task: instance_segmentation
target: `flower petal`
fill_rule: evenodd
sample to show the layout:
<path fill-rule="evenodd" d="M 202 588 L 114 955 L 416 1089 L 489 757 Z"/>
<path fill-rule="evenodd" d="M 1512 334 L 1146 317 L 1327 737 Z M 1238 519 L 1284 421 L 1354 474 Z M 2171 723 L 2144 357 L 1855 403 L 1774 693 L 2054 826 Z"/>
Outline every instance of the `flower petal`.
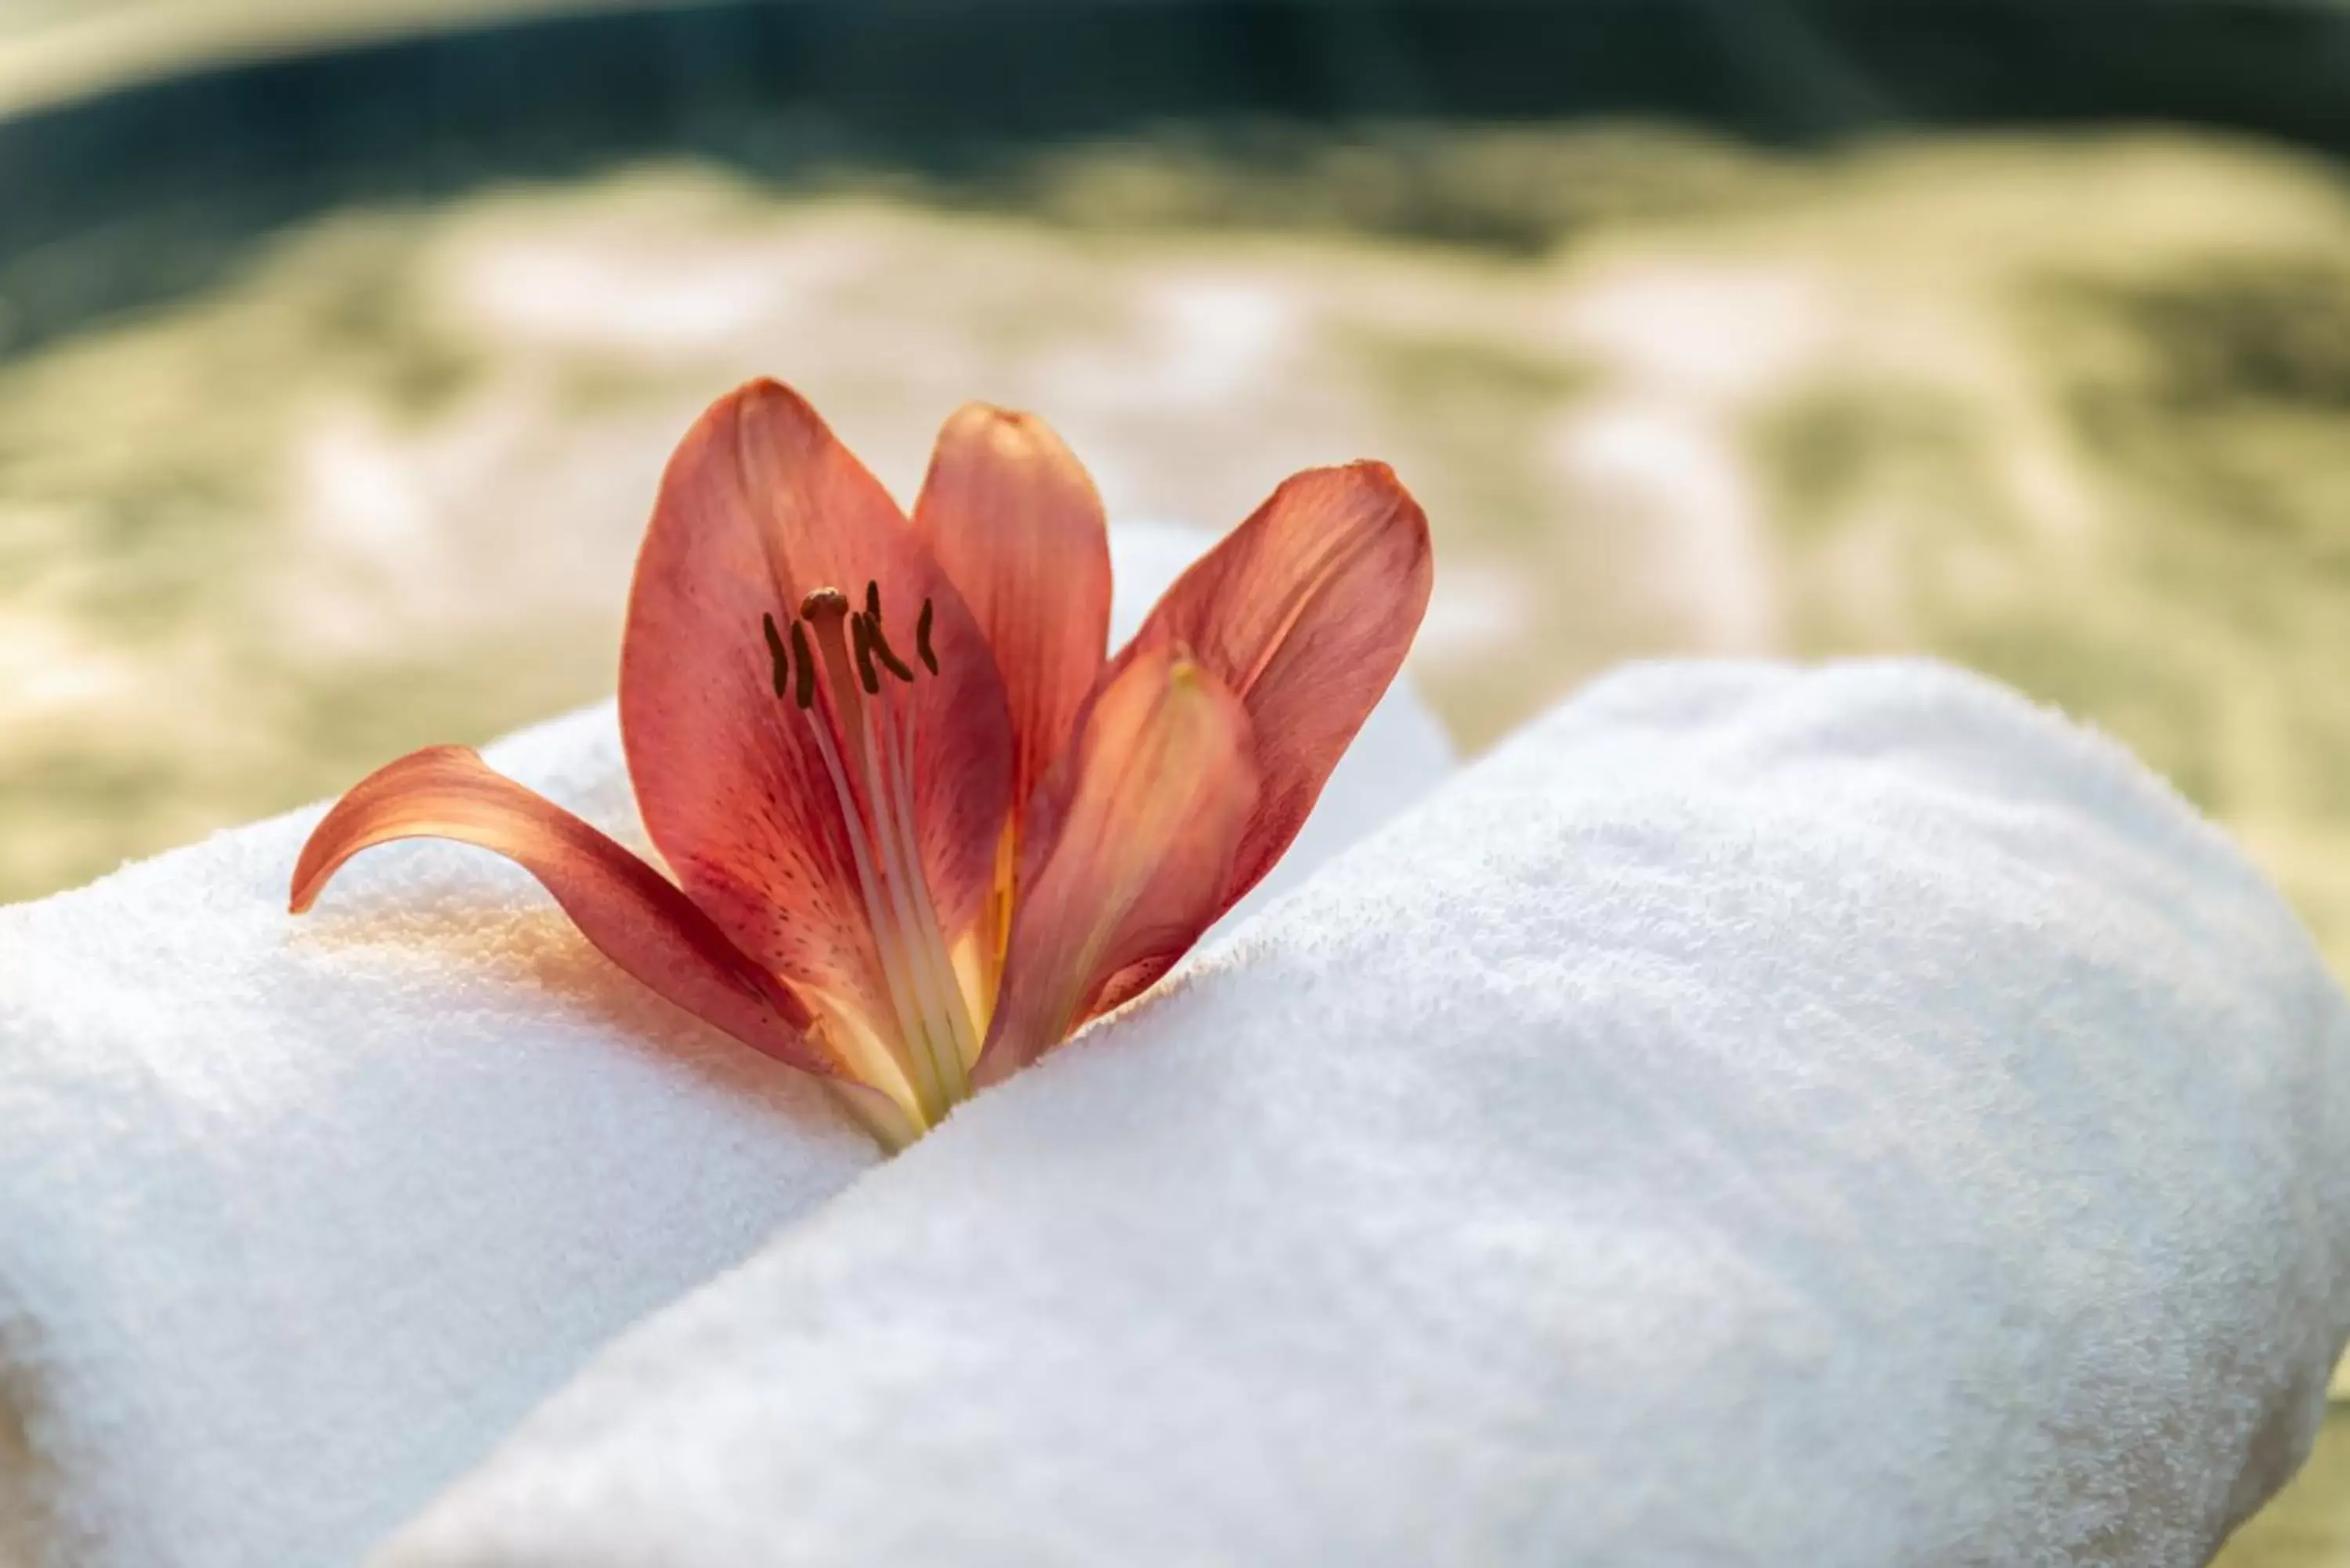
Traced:
<path fill-rule="evenodd" d="M 299 856 L 288 897 L 292 913 L 306 912 L 338 869 L 359 851 L 392 840 L 421 836 L 451 839 L 498 852 L 521 865 L 545 886 L 594 946 L 625 971 L 660 995 L 752 1047 L 796 1067 L 829 1076 L 842 1076 L 844 1066 L 808 1033 L 813 1016 L 791 989 L 733 945 L 702 910 L 644 860 L 580 818 L 489 768 L 475 753 L 462 746 L 438 746 L 413 753 L 380 769 L 349 790 L 318 824 Z"/>
<path fill-rule="evenodd" d="M 1014 809 L 1022 810 L 1066 741 L 1105 661 L 1111 598 L 1111 573 L 1105 509 L 1088 475 L 1055 432 L 1033 416 L 972 402 L 958 410 L 942 429 L 913 516 L 914 527 L 957 587 L 994 650 L 1011 715 L 1014 742 Z"/>
<path fill-rule="evenodd" d="M 1398 672 L 1426 608 L 1433 576 L 1426 515 L 1385 463 L 1363 462 L 1302 472 L 1285 481 L 1258 510 L 1170 586 L 1113 669 L 1167 641 L 1181 642 L 1244 704 L 1251 722 L 1261 796 L 1235 857 L 1223 907 L 1240 898 L 1272 867 L 1302 827 L 1333 768 Z"/>
<path fill-rule="evenodd" d="M 689 893 L 742 948 L 804 988 L 827 1009 L 872 1020 L 891 1016 L 858 855 L 874 842 L 875 795 L 858 763 L 858 724 L 845 720 L 825 679 L 810 679 L 808 640 L 766 637 L 767 618 L 788 628 L 811 591 L 836 587 L 858 605 L 874 583 L 908 680 L 883 673 L 884 702 L 903 750 L 879 772 L 899 776 L 901 804 L 941 923 L 951 939 L 988 913 L 1010 784 L 1011 742 L 1003 693 L 983 631 L 889 494 L 795 392 L 763 379 L 720 399 L 689 431 L 668 466 L 636 571 L 624 640 L 619 705 L 627 755 L 646 826 Z M 800 656 L 786 682 L 778 668 L 782 651 Z M 814 707 L 801 707 L 792 685 L 811 687 Z"/>
<path fill-rule="evenodd" d="M 1248 720 L 1241 702 L 1182 646 L 1168 641 L 1138 654 L 1089 702 L 1071 743 L 1041 790 L 1034 838 L 1024 860 L 1001 994 L 978 1078 L 993 1082 L 1044 1054 L 1086 1020 L 1137 994 L 1164 974 L 1223 909 L 1233 859 L 1258 795 Z"/>

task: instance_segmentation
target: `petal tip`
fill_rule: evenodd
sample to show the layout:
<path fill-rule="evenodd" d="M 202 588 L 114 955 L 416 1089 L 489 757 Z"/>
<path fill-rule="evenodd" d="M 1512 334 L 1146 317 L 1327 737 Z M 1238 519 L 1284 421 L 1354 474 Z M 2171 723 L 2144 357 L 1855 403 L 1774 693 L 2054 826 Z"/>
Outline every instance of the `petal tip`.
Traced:
<path fill-rule="evenodd" d="M 983 443 L 996 458 L 1032 461 L 1041 456 L 1058 457 L 1068 455 L 1066 445 L 1048 423 L 1035 412 L 972 400 L 957 408 L 941 431 L 941 444 L 950 440 L 969 440 Z"/>
<path fill-rule="evenodd" d="M 780 399 L 795 402 L 806 401 L 793 388 L 773 377 L 760 376 L 747 380 L 720 399 L 719 402 L 749 401 Z"/>
<path fill-rule="evenodd" d="M 1408 508 L 1424 533 L 1426 525 L 1425 514 L 1413 494 L 1390 464 L 1379 459 L 1357 459 L 1335 471 L 1351 480 L 1367 483 L 1370 488 L 1387 493 L 1388 498 L 1402 508 Z"/>
<path fill-rule="evenodd" d="M 810 400 L 793 387 L 771 377 L 760 376 L 744 382 L 713 400 L 696 421 L 696 429 L 712 431 L 753 421 L 781 422 L 796 425 L 823 422 Z M 693 430 L 680 445 L 681 452 L 692 442 Z"/>
<path fill-rule="evenodd" d="M 1028 426 L 1037 422 L 1036 416 L 1030 412 L 978 400 L 971 400 L 960 405 L 950 418 L 949 424 L 1003 423 L 1016 426 Z"/>

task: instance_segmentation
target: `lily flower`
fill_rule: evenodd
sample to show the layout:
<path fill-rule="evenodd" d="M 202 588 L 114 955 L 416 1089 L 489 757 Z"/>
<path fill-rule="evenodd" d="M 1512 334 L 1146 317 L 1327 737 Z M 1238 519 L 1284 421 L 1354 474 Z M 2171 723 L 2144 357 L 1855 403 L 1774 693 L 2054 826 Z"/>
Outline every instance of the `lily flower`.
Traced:
<path fill-rule="evenodd" d="M 1299 472 L 1170 587 L 1130 643 L 1105 658 L 1112 581 L 1103 507 L 1085 470 L 1035 417 L 970 404 L 947 421 L 910 519 L 795 391 L 762 379 L 720 399 L 690 430 L 667 467 L 637 566 L 624 632 L 618 706 L 625 754 L 645 830 L 676 878 L 459 746 L 432 746 L 391 763 L 352 787 L 318 824 L 294 868 L 290 908 L 303 913 L 353 854 L 393 839 L 434 836 L 499 851 L 533 873 L 601 953 L 641 983 L 749 1046 L 828 1080 L 887 1148 L 904 1147 L 980 1086 L 1017 1070 L 1159 980 L 1274 864 L 1302 826 L 1331 771 L 1399 670 L 1430 592 L 1430 552 L 1424 514 L 1385 465 L 1372 462 Z"/>

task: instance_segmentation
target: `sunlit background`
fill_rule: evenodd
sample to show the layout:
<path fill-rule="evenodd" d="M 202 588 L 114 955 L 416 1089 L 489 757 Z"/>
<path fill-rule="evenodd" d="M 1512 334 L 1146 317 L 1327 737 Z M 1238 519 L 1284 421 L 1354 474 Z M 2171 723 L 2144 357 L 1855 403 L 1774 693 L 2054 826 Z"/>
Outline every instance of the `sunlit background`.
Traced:
<path fill-rule="evenodd" d="M 1295 467 L 1370 454 L 1391 461 L 1428 506 L 1440 566 L 1416 676 L 1470 748 L 1626 657 L 1931 651 L 1986 670 L 2110 730 L 2232 830 L 2286 888 L 2350 974 L 2350 7 L 2312 0 L 795 0 L 663 5 L 525 0 L 0 0 L 0 899 L 36 897 L 220 827 L 318 797 L 416 743 L 478 740 L 609 691 L 629 564 L 668 447 L 717 391 L 760 372 L 798 384 L 903 496 L 943 415 L 972 396 L 1042 411 L 1088 461 L 1115 514 L 1228 526 Z M 2350 1420 L 2338 1415 L 2309 1474 L 2230 1550 L 2231 1567 L 2350 1564 Z"/>

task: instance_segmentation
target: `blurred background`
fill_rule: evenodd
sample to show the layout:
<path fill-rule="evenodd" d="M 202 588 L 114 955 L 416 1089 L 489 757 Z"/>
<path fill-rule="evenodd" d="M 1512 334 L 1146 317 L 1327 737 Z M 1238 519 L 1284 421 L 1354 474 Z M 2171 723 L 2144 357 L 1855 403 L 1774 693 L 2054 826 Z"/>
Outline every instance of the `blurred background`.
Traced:
<path fill-rule="evenodd" d="M 942 417 L 972 396 L 1042 411 L 1090 463 L 1115 514 L 1227 527 L 1295 467 L 1370 454 L 1394 462 L 1436 524 L 1440 573 L 1416 675 L 1470 749 L 1619 659 L 1647 655 L 1933 652 L 1988 671 L 2115 733 L 2232 830 L 2280 880 L 2350 974 L 2350 5 L 2330 0 L 0 0 L 0 900 L 40 896 L 203 833 L 328 794 L 414 744 L 480 739 L 609 692 L 629 562 L 668 448 L 717 391 L 759 372 L 796 383 L 904 497 Z M 2338 1413 L 2303 1480 L 2230 1548 L 2230 1568 L 2350 1563 L 2350 1418 Z"/>

